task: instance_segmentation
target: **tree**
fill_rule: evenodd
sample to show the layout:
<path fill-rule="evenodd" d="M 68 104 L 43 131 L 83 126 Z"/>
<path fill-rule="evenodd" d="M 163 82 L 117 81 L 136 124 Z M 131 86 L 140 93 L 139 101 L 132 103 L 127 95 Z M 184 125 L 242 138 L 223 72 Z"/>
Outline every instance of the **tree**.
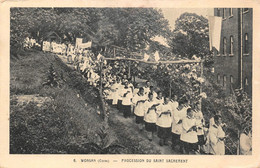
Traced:
<path fill-rule="evenodd" d="M 151 8 L 11 8 L 11 46 L 15 48 L 22 48 L 22 43 L 26 37 L 31 37 L 37 40 L 40 44 L 44 39 L 47 33 L 52 32 L 56 32 L 61 37 L 63 42 L 67 40 L 73 43 L 77 37 L 84 38 L 88 40 L 92 40 L 97 47 L 102 47 L 112 45 L 116 45 L 125 48 L 130 51 L 138 52 L 144 50 L 149 43 L 151 43 L 151 39 L 156 36 L 161 36 L 168 38 L 170 34 L 168 21 L 164 18 L 162 12 L 159 10 Z"/>
<path fill-rule="evenodd" d="M 171 46 L 174 54 L 191 59 L 193 55 L 196 55 L 197 57 L 204 58 L 210 53 L 209 48 L 209 41 L 208 30 L 209 32 L 208 24 L 208 20 L 202 16 L 200 16 L 194 13 L 184 13 L 176 20 L 175 24 L 175 28 L 173 32 L 173 37 Z"/>

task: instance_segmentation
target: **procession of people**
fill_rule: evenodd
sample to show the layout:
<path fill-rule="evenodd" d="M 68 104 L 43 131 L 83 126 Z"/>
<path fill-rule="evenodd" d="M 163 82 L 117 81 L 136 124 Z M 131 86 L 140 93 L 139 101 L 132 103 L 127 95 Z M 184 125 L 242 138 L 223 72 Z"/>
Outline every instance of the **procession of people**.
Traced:
<path fill-rule="evenodd" d="M 144 132 L 146 135 L 149 141 L 154 141 L 157 135 L 159 139 L 158 145 L 163 146 L 169 146 L 171 143 L 171 148 L 176 152 L 180 154 L 200 154 L 225 155 L 225 139 L 226 137 L 222 127 L 224 126 L 221 121 L 221 116 L 218 112 L 209 122 L 206 122 L 201 111 L 199 102 L 195 102 L 193 106 L 189 104 L 188 99 L 184 96 L 178 98 L 176 94 L 170 97 L 166 95 L 163 95 L 161 91 L 156 92 L 154 88 L 150 83 L 150 81 L 145 81 L 145 86 L 141 87 L 141 83 L 136 83 L 134 87 L 131 81 L 123 78 L 117 77 L 108 89 L 109 91 L 106 97 L 108 104 L 118 109 L 119 113 L 122 113 L 124 118 L 134 118 L 140 132 Z"/>
<path fill-rule="evenodd" d="M 141 87 L 142 83 L 136 83 L 132 82 L 125 70 L 124 72 L 116 75 L 110 74 L 109 80 L 106 84 L 104 92 L 107 103 L 118 110 L 122 114 L 124 118 L 134 118 L 140 132 L 144 132 L 149 141 L 154 141 L 156 135 L 159 139 L 158 144 L 161 146 L 167 146 L 171 145 L 172 150 L 180 154 L 200 154 L 225 155 L 225 133 L 222 128 L 226 126 L 222 122 L 220 113 L 218 111 L 207 123 L 204 118 L 199 102 L 190 102 L 186 96 L 182 95 L 172 95 L 170 98 L 168 95 L 164 95 L 160 89 L 152 86 L 150 81 L 146 81 L 143 87 Z M 94 71 L 95 67 L 98 60 L 97 59 L 91 50 L 85 49 L 76 50 L 72 45 L 68 46 L 66 54 L 68 63 L 73 64 L 75 69 L 81 73 L 88 81 L 90 85 L 96 86 L 100 78 L 99 74 Z"/>

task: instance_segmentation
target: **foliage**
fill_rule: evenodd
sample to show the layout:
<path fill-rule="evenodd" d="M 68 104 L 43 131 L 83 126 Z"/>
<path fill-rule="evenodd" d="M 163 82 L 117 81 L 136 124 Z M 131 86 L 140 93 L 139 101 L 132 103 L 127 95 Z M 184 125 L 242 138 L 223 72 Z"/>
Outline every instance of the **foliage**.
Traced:
<path fill-rule="evenodd" d="M 43 86 L 47 85 L 48 86 L 56 87 L 60 87 L 60 84 L 57 74 L 54 69 L 53 64 L 51 64 L 49 69 L 48 74 L 47 81 L 43 83 Z"/>
<path fill-rule="evenodd" d="M 145 48 L 147 43 L 151 42 L 151 38 L 157 35 L 163 35 L 164 37 L 168 37 L 170 33 L 167 20 L 163 16 L 162 12 L 159 10 L 151 8 L 76 8 L 11 8 L 11 46 L 14 50 L 18 48 L 22 48 L 22 43 L 26 37 L 31 37 L 37 40 L 40 44 L 45 39 L 49 32 L 56 32 L 60 36 L 62 41 L 65 42 L 75 43 L 75 39 L 78 37 L 84 38 L 88 40 L 92 40 L 94 47 L 116 45 L 127 48 L 128 50 L 135 51 Z"/>
<path fill-rule="evenodd" d="M 200 16 L 194 13 L 183 13 L 175 22 L 175 28 L 173 32 L 173 36 L 171 45 L 173 49 L 173 53 L 177 55 L 191 59 L 193 55 L 197 55 L 196 56 L 201 58 L 205 58 L 210 55 L 209 46 L 209 37 L 208 33 L 209 29 L 208 24 L 208 20 L 202 16 Z"/>

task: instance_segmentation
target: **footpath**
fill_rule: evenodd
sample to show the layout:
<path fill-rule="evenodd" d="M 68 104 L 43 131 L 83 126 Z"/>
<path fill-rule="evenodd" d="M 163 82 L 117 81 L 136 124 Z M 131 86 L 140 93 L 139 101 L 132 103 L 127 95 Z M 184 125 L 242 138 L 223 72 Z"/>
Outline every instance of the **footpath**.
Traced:
<path fill-rule="evenodd" d="M 122 113 L 118 113 L 120 112 L 115 108 L 111 107 L 109 107 L 109 117 L 108 121 L 110 129 L 112 129 L 118 138 L 120 144 L 131 148 L 132 154 L 179 154 L 177 153 L 171 149 L 171 144 L 169 138 L 169 145 L 165 146 L 160 146 L 159 143 L 159 139 L 156 133 L 154 136 L 153 141 L 149 141 L 146 135 L 146 131 L 141 131 L 139 130 L 137 124 L 136 125 L 135 120 L 134 116 L 133 116 L 129 118 L 124 118 Z M 69 67 L 74 69 L 73 65 L 67 63 L 67 59 L 65 56 L 59 55 L 57 56 Z"/>

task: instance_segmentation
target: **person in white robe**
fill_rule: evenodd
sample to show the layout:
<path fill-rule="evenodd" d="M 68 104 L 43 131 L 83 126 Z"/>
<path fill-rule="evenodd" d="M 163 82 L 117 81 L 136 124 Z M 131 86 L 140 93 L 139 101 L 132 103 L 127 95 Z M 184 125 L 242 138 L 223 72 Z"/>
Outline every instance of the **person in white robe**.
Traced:
<path fill-rule="evenodd" d="M 127 81 L 122 82 L 122 80 L 118 87 L 117 98 L 118 102 L 117 103 L 117 108 L 119 111 L 120 112 L 124 111 L 122 109 L 122 98 L 124 94 L 124 89 L 125 85 L 123 84 Z"/>
<path fill-rule="evenodd" d="M 140 131 L 142 131 L 144 127 L 144 113 L 145 115 L 144 107 L 144 103 L 147 99 L 145 95 L 144 94 L 144 90 L 141 86 L 141 88 L 139 88 L 139 92 L 135 95 L 134 96 L 132 100 L 132 101 L 134 108 L 134 112 L 136 119 L 135 121 L 138 126 Z"/>
<path fill-rule="evenodd" d="M 222 128 L 221 123 L 221 117 L 217 115 L 214 118 L 214 125 L 209 128 L 209 149 L 210 154 L 217 155 L 225 155 L 225 137 L 226 139 L 225 133 Z"/>
<path fill-rule="evenodd" d="M 178 101 L 176 100 L 178 99 L 177 95 L 173 95 L 173 98 L 169 101 L 171 102 L 169 102 L 172 108 L 172 111 L 178 107 L 179 105 Z"/>
<path fill-rule="evenodd" d="M 197 132 L 198 140 L 198 147 L 199 147 L 198 151 L 200 151 L 201 147 L 205 144 L 204 131 L 204 127 L 205 123 L 202 111 L 201 111 L 199 102 L 198 102 L 196 103 L 195 103 L 193 111 L 194 118 L 196 119 Z"/>
<path fill-rule="evenodd" d="M 163 96 L 161 91 L 159 91 L 157 95 L 157 97 L 155 97 L 155 100 L 153 100 L 160 104 L 163 104 L 164 102 Z"/>
<path fill-rule="evenodd" d="M 151 141 L 153 140 L 153 136 L 157 129 L 156 124 L 157 119 L 157 115 L 156 108 L 159 104 L 153 100 L 153 94 L 151 93 L 148 94 L 148 100 L 144 102 L 144 107 L 145 115 L 144 113 L 145 128 L 147 132 L 148 139 Z"/>
<path fill-rule="evenodd" d="M 146 83 L 144 87 L 144 93 L 147 97 L 148 95 L 148 94 L 150 91 L 150 81 L 146 81 Z"/>
<path fill-rule="evenodd" d="M 129 118 L 131 115 L 131 107 L 133 95 L 132 93 L 132 89 L 129 87 L 128 86 L 128 81 L 125 81 L 125 86 L 122 90 L 122 111 L 123 115 L 125 118 Z"/>
<path fill-rule="evenodd" d="M 154 98 L 154 99 L 158 96 L 154 89 L 154 86 L 150 86 L 150 90 L 149 93 L 152 93 Z"/>
<path fill-rule="evenodd" d="M 190 107 L 189 109 L 188 107 L 187 112 L 187 116 L 183 119 L 182 126 L 182 132 L 180 138 L 183 144 L 183 153 L 186 154 L 194 154 L 195 152 L 198 148 L 198 143 L 197 145 L 198 139 L 197 133 L 196 118 L 194 118 L 193 112 Z"/>
<path fill-rule="evenodd" d="M 113 106 L 117 107 L 118 99 L 119 92 L 119 88 L 121 84 L 120 78 L 117 78 L 115 83 L 113 84 L 112 84 L 111 88 L 112 94 L 112 98 L 113 102 L 112 100 L 112 106 Z"/>
<path fill-rule="evenodd" d="M 171 134 L 170 135 L 171 131 L 172 115 L 172 108 L 170 104 L 169 103 L 170 100 L 169 97 L 165 97 L 164 99 L 164 103 L 160 104 L 157 108 L 157 112 L 158 116 L 156 124 L 158 127 L 158 136 L 160 139 L 159 144 L 160 146 L 167 145 L 168 145 L 167 141 Z"/>
<path fill-rule="evenodd" d="M 138 83 L 136 83 L 134 88 L 133 95 L 135 95 L 139 92 L 140 84 Z"/>
<path fill-rule="evenodd" d="M 252 155 L 252 130 L 248 128 L 246 128 L 243 133 L 240 134 L 240 141 L 239 139 L 240 145 L 240 154 L 243 155 Z"/>
<path fill-rule="evenodd" d="M 187 113 L 186 109 L 183 108 L 183 101 L 180 101 L 179 104 L 179 106 L 172 111 L 173 113 L 172 118 L 172 127 L 171 131 L 172 135 L 172 148 L 174 151 L 181 152 L 182 145 L 181 144 L 180 140 L 180 136 L 182 132 L 182 120 L 186 117 Z"/>

